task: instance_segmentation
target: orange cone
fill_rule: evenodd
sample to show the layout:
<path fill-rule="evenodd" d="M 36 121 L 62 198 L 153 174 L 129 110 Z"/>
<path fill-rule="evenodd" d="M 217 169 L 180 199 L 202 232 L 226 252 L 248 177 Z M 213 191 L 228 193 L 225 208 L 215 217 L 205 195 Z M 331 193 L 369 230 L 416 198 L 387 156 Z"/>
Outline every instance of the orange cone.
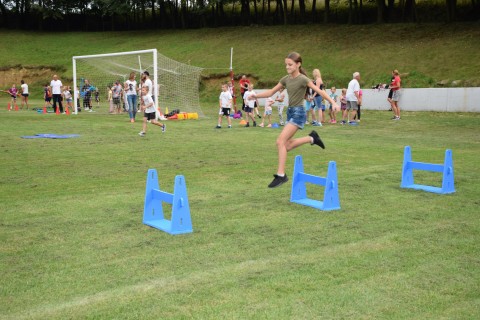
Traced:
<path fill-rule="evenodd" d="M 15 106 L 15 111 L 19 111 L 18 105 L 16 103 Z"/>
<path fill-rule="evenodd" d="M 47 112 L 46 106 L 44 106 L 43 109 L 43 114 L 46 114 Z"/>
<path fill-rule="evenodd" d="M 70 112 L 68 107 L 66 107 L 65 110 L 66 115 L 70 115 Z"/>
<path fill-rule="evenodd" d="M 56 106 L 56 111 L 55 112 L 58 116 L 60 114 L 59 107 L 60 106 Z"/>
<path fill-rule="evenodd" d="M 10 106 L 10 103 L 8 103 L 7 106 L 7 110 L 10 111 L 11 110 Z"/>

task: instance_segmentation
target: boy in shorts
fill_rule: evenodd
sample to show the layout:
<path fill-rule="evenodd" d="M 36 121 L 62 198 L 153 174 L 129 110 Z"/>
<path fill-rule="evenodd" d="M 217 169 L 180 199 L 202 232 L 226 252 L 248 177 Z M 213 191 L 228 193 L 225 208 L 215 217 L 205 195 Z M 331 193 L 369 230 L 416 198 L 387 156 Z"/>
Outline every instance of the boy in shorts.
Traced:
<path fill-rule="evenodd" d="M 156 118 L 155 106 L 154 102 L 152 98 L 148 93 L 148 87 L 143 87 L 141 91 L 142 97 L 141 110 L 145 111 L 144 112 L 143 123 L 143 130 L 138 134 L 143 137 L 146 135 L 147 121 L 151 120 L 150 121 L 150 123 L 158 126 L 162 127 L 162 133 L 166 131 L 166 125 L 157 121 Z"/>
<path fill-rule="evenodd" d="M 249 119 L 252 119 L 253 123 L 253 126 L 256 127 L 256 123 L 253 112 L 255 104 L 256 102 L 259 106 L 258 99 L 256 98 L 249 99 L 247 98 L 251 95 L 255 96 L 256 93 L 253 90 L 253 85 L 249 83 L 248 87 L 248 91 L 245 92 L 243 97 L 245 104 L 245 110 L 247 121 L 247 123 L 245 127 L 250 127 L 250 124 Z"/>
<path fill-rule="evenodd" d="M 221 127 L 222 121 L 222 117 L 226 115 L 228 123 L 228 128 L 231 128 L 231 118 L 230 118 L 232 102 L 233 100 L 232 96 L 226 84 L 222 84 L 221 89 L 222 87 L 222 91 L 219 97 L 219 110 L 218 123 L 216 127 L 218 129 L 222 128 Z"/>

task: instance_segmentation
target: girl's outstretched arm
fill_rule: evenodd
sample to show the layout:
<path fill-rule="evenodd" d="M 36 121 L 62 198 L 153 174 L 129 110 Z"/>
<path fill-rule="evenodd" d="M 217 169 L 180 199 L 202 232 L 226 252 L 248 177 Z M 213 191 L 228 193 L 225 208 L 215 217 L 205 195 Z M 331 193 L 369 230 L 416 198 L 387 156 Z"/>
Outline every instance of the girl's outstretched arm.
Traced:
<path fill-rule="evenodd" d="M 284 86 L 280 83 L 278 83 L 274 88 L 267 90 L 257 94 L 257 93 L 248 97 L 248 100 L 256 99 L 257 98 L 267 98 L 272 96 Z"/>
<path fill-rule="evenodd" d="M 326 91 L 320 89 L 314 85 L 312 81 L 310 81 L 307 86 L 316 92 L 320 95 L 326 100 L 329 101 L 332 106 L 334 106 L 334 105 L 338 107 L 337 103 L 326 93 Z"/>

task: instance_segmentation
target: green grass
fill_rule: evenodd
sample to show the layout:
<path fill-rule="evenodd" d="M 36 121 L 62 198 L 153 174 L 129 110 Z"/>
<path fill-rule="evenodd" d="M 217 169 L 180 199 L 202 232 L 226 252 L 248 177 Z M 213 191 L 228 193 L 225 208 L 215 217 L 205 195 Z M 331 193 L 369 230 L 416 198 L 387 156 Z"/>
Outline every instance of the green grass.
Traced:
<path fill-rule="evenodd" d="M 355 26 L 321 25 L 260 27 L 244 27 L 175 31 L 109 32 L 87 33 L 53 33 L 0 31 L 0 39 L 9 45 L 0 47 L 0 67 L 17 66 L 51 66 L 56 68 L 55 73 L 59 73 L 65 84 L 72 79 L 72 56 L 155 48 L 161 53 L 175 60 L 205 68 L 204 75 L 228 73 L 230 64 L 230 47 L 234 48 L 233 66 L 237 75 L 250 74 L 259 88 L 273 86 L 286 73 L 283 65 L 285 56 L 292 51 L 300 51 L 304 60 L 304 66 L 310 75 L 314 67 L 321 70 L 325 82 L 330 86 L 345 87 L 354 71 L 362 72 L 362 86 L 366 87 L 390 81 L 390 71 L 397 68 L 402 75 L 402 82 L 405 87 L 434 87 L 442 80 L 448 86 L 455 80 L 460 80 L 460 86 L 480 86 L 477 72 L 480 68 L 480 62 L 478 58 L 480 30 L 478 23 L 460 23 L 456 24 L 400 24 Z M 202 97 L 216 97 L 219 90 L 217 84 L 212 87 L 206 83 Z M 47 78 L 32 84 L 32 94 L 41 95 L 41 85 L 51 79 Z"/>
<path fill-rule="evenodd" d="M 10 112 L 0 109 L 0 213 L 0 319 L 294 319 L 333 318 L 366 319 L 472 319 L 480 318 L 479 199 L 480 115 L 456 113 L 403 113 L 401 122 L 389 121 L 390 112 L 365 111 L 359 127 L 328 125 L 318 129 L 328 148 L 303 146 L 288 155 L 287 174 L 291 175 L 295 154 L 303 155 L 305 171 L 325 177 L 328 161 L 337 161 L 341 211 L 325 212 L 290 203 L 290 183 L 272 190 L 266 187 L 275 172 L 277 159 L 275 141 L 279 131 L 274 129 L 242 128 L 235 121 L 233 129 L 215 130 L 214 111 L 206 108 L 207 118 L 195 121 L 167 122 L 166 134 L 151 126 L 145 138 L 138 137 L 141 123 L 129 124 L 125 116 L 106 115 L 104 106 L 99 113 L 74 116 L 41 115 L 30 111 Z M 173 236 L 142 224 L 146 173 L 149 168 L 157 168 L 162 191 L 172 192 L 174 177 L 180 174 L 186 179 L 194 233 Z M 446 148 L 453 150 L 456 193 L 441 195 L 399 188 L 404 145 L 411 145 L 414 161 L 442 163 Z M 23 139 L 19 136 L 47 133 L 80 133 L 80 138 L 61 140 Z M 418 172 L 416 183 L 440 185 L 442 177 L 437 174 Z M 308 196 L 322 200 L 322 188 L 311 186 Z"/>

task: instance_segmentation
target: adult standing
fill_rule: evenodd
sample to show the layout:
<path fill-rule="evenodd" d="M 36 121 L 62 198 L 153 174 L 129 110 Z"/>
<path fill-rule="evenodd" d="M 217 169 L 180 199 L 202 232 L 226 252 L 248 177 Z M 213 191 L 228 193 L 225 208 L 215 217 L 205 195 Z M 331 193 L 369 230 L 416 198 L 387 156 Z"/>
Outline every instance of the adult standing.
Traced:
<path fill-rule="evenodd" d="M 136 75 L 136 73 L 135 72 L 131 72 L 128 80 L 125 82 L 124 87 L 125 92 L 127 97 L 128 105 L 128 109 L 130 120 L 130 122 L 134 123 L 137 110 L 137 83 L 135 79 Z"/>
<path fill-rule="evenodd" d="M 401 81 L 398 70 L 394 70 L 393 73 L 393 80 L 390 86 L 390 87 L 392 91 L 392 97 L 390 100 L 391 105 L 394 115 L 392 119 L 393 120 L 400 120 L 400 109 L 398 104 L 400 97 Z"/>
<path fill-rule="evenodd" d="M 391 101 L 393 93 L 392 89 L 388 87 L 390 87 L 390 86 L 393 82 L 395 77 L 394 76 L 394 69 L 391 73 L 391 75 L 390 84 L 386 86 L 389 88 L 389 92 L 387 100 L 389 102 L 390 106 L 389 112 L 390 111 L 392 111 L 391 104 L 392 101 Z"/>
<path fill-rule="evenodd" d="M 63 85 L 61 81 L 59 80 L 57 75 L 53 75 L 53 79 L 51 81 L 50 86 L 52 90 L 52 94 L 53 106 L 54 110 L 56 110 L 57 101 L 59 105 L 59 109 L 60 113 L 63 113 L 62 97 L 61 94 L 62 94 L 61 90 Z"/>
<path fill-rule="evenodd" d="M 84 79 L 84 84 L 81 89 L 81 93 L 83 98 L 83 106 L 85 111 L 88 110 L 89 112 L 93 112 L 91 103 L 92 89 L 93 89 L 90 84 L 88 79 Z"/>
<path fill-rule="evenodd" d="M 23 81 L 25 80 L 21 80 L 21 84 L 22 94 L 21 92 L 22 99 L 22 103 L 21 108 L 22 110 L 25 103 L 26 105 L 27 111 L 29 107 L 28 104 L 28 98 L 29 94 L 28 85 Z"/>
<path fill-rule="evenodd" d="M 247 79 L 246 75 L 242 75 L 240 82 L 239 80 L 240 87 L 240 91 L 242 99 L 242 110 L 244 110 L 245 106 L 245 102 L 243 98 L 245 92 L 248 91 L 248 88 L 251 83 L 249 79 Z"/>
<path fill-rule="evenodd" d="M 360 73 L 358 72 L 354 72 L 353 75 L 353 79 L 349 82 L 346 95 L 347 103 L 347 109 L 350 114 L 351 111 L 351 116 L 348 118 L 352 120 L 348 123 L 352 124 L 357 123 L 353 120 L 355 117 L 358 109 L 358 105 L 360 98 L 359 91 L 360 93 L 360 86 L 359 82 L 360 78 Z M 345 118 L 342 122 L 342 124 L 345 124 Z"/>

